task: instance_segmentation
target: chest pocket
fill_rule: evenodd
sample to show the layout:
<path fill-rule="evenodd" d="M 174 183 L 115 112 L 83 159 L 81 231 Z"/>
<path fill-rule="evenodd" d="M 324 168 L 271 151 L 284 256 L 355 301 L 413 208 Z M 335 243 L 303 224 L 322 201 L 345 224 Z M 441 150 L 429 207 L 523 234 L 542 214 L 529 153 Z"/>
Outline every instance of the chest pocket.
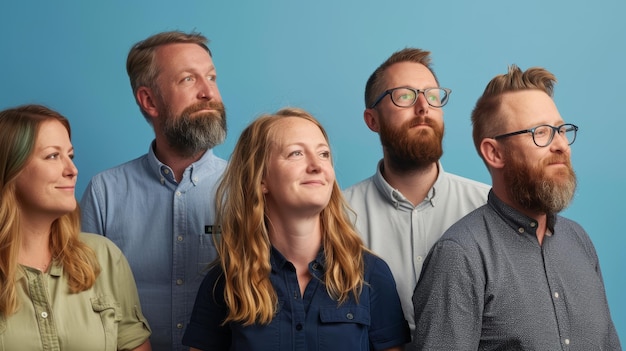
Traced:
<path fill-rule="evenodd" d="M 320 307 L 320 323 L 318 337 L 319 346 L 320 350 L 328 350 L 335 349 L 352 350 L 356 349 L 363 350 L 369 350 L 369 328 L 371 321 L 371 317 L 369 309 L 361 305 L 353 305 Z"/>
<path fill-rule="evenodd" d="M 120 308 L 119 304 L 110 296 L 101 296 L 96 298 L 92 298 L 91 302 L 93 310 L 100 315 L 101 321 L 104 329 L 105 339 L 105 350 L 117 351 L 118 326 L 120 321 L 121 321 Z"/>

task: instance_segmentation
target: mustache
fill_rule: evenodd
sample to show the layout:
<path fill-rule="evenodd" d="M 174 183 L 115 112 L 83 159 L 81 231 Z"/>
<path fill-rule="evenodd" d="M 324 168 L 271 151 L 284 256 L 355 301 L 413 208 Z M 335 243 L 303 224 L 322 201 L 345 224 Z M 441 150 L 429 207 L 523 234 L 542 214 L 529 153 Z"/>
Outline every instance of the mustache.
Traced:
<path fill-rule="evenodd" d="M 406 122 L 405 123 L 404 127 L 409 128 L 410 128 L 414 127 L 418 125 L 426 125 L 434 129 L 436 126 L 435 122 L 430 118 L 427 116 L 422 116 L 420 117 L 418 116 Z"/>
<path fill-rule="evenodd" d="M 566 155 L 556 155 L 549 157 L 545 162 L 546 165 L 557 163 L 562 163 L 566 165 L 571 166 L 571 159 Z"/>
<path fill-rule="evenodd" d="M 223 109 L 223 105 L 221 102 L 213 101 L 201 101 L 199 102 L 194 104 L 184 109 L 183 114 L 190 114 L 203 110 L 208 109 L 221 111 Z"/>

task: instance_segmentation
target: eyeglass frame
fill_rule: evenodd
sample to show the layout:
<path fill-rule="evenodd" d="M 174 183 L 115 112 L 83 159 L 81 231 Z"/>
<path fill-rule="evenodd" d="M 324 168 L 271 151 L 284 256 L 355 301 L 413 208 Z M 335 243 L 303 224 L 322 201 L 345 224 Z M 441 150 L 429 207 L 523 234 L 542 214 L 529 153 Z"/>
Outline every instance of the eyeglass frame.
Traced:
<path fill-rule="evenodd" d="M 554 139 L 555 134 L 559 131 L 565 126 L 569 126 L 573 127 L 574 135 L 571 141 L 567 139 L 568 146 L 573 144 L 575 142 L 577 134 L 579 127 L 573 124 L 569 123 L 565 123 L 557 127 L 546 124 L 543 124 L 529 129 L 521 130 L 509 133 L 498 135 L 491 138 L 494 139 L 499 139 L 506 138 L 511 136 L 524 134 L 527 133 L 531 133 L 534 144 L 539 147 L 546 147 L 550 145 Z M 538 144 L 535 139 L 535 131 L 541 127 L 551 127 L 551 134 L 546 144 L 542 146 Z M 565 130 L 566 133 L 569 130 Z"/>
<path fill-rule="evenodd" d="M 391 102 L 398 107 L 407 108 L 415 105 L 419 97 L 419 94 L 422 93 L 426 97 L 425 93 L 428 91 L 434 89 L 444 90 L 446 94 L 446 98 L 444 102 L 439 106 L 433 106 L 427 98 L 426 99 L 429 106 L 436 108 L 440 108 L 446 105 L 449 99 L 449 95 L 451 94 L 452 90 L 448 88 L 435 87 L 422 89 L 417 89 L 409 87 L 396 87 L 384 91 L 369 108 L 373 108 L 377 106 L 382 100 L 386 95 L 390 95 Z M 406 106 L 400 106 L 396 103 L 391 95 L 392 92 L 399 89 L 407 89 L 413 91 L 415 94 L 415 99 L 410 105 Z"/>

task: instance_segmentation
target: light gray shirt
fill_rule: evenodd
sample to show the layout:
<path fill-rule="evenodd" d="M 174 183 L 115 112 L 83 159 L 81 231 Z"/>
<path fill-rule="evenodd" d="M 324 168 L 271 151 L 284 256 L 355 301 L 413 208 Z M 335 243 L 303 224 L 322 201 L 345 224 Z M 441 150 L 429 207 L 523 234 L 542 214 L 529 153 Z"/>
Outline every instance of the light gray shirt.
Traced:
<path fill-rule="evenodd" d="M 356 213 L 356 227 L 366 245 L 388 263 L 394 276 L 405 316 L 411 329 L 414 330 L 413 306 L 411 298 L 422 268 L 423 261 L 434 243 L 440 238 L 444 231 L 463 216 L 486 203 L 490 186 L 485 184 L 445 172 L 439 162 L 439 172 L 436 182 L 429 192 L 427 198 L 415 206 L 398 191 L 386 182 L 381 173 L 382 160 L 378 165 L 376 174 L 369 178 L 344 190 L 344 194 L 351 207 Z"/>

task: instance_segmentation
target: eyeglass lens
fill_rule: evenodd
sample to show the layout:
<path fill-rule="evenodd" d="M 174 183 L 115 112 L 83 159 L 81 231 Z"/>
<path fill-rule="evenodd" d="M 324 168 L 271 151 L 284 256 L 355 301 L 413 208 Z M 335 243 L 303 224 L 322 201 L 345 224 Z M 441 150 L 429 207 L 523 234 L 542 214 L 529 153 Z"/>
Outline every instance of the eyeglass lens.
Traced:
<path fill-rule="evenodd" d="M 551 126 L 546 125 L 544 126 L 540 126 L 536 128 L 533 133 L 533 137 L 535 142 L 538 146 L 546 146 L 551 143 L 552 140 L 557 129 Z M 575 138 L 576 134 L 576 128 L 571 125 L 562 125 L 558 130 L 559 134 L 564 137 L 571 146 Z"/>
<path fill-rule="evenodd" d="M 407 88 L 397 88 L 391 92 L 391 96 L 395 104 L 401 107 L 405 107 L 412 106 L 418 98 L 419 91 L 414 90 Z M 434 107 L 440 107 L 444 104 L 441 103 L 445 100 L 447 92 L 443 89 L 435 88 L 425 89 L 424 94 L 429 104 Z"/>

